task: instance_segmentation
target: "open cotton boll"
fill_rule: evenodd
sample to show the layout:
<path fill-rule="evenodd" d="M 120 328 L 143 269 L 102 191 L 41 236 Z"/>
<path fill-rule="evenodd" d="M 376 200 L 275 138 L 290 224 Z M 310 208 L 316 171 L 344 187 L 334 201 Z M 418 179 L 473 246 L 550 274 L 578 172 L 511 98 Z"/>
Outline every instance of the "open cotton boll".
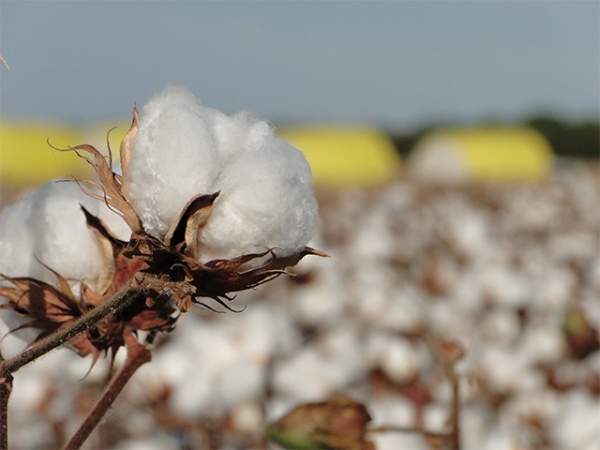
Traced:
<path fill-rule="evenodd" d="M 301 251 L 311 238 L 316 225 L 317 205 L 312 192 L 312 174 L 304 155 L 277 136 L 269 123 L 248 112 L 241 112 L 228 116 L 214 109 L 203 106 L 188 90 L 180 86 L 168 85 L 165 90 L 151 99 L 142 111 L 124 175 L 125 192 L 148 233 L 161 238 L 179 219 L 182 209 L 193 198 L 199 195 L 220 192 L 207 223 L 198 237 L 201 250 L 200 261 L 205 262 L 214 259 L 231 259 L 247 253 L 260 252 L 273 248 L 278 256 L 287 256 Z"/>
<path fill-rule="evenodd" d="M 0 272 L 8 276 L 19 276 L 22 274 L 27 274 L 33 258 L 33 239 L 31 227 L 26 226 L 25 219 L 31 216 L 32 200 L 26 197 L 25 199 L 15 204 L 4 208 L 0 214 Z"/>
<path fill-rule="evenodd" d="M 109 229 L 120 239 L 129 239 L 130 232 L 124 221 L 103 203 L 86 195 L 77 184 L 49 182 L 16 204 L 8 207 L 0 214 L 0 248 L 3 256 L 0 262 L 0 272 L 6 275 L 16 277 L 32 277 L 48 283 L 56 285 L 57 279 L 42 263 L 60 274 L 76 287 L 83 281 L 90 283 L 95 280 L 100 272 L 101 257 L 96 237 L 87 226 L 85 217 L 81 209 L 81 204 L 106 223 Z"/>
<path fill-rule="evenodd" d="M 214 180 L 218 174 L 219 163 L 213 129 L 213 119 L 223 113 L 200 105 L 192 93 L 182 87 L 169 85 L 164 91 L 151 99 L 144 107 L 139 118 L 138 129 L 133 145 L 128 166 L 124 175 L 128 197 L 144 225 L 147 232 L 161 239 L 176 220 L 186 203 L 195 195 L 212 193 Z"/>

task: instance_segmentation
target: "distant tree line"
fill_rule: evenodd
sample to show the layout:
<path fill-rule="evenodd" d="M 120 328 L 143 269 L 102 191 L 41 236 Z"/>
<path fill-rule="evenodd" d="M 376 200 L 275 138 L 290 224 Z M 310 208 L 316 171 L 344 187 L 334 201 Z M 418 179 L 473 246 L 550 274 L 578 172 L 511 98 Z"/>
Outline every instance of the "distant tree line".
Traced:
<path fill-rule="evenodd" d="M 598 159 L 600 155 L 600 122 L 591 120 L 575 123 L 561 121 L 555 118 L 547 116 L 536 116 L 525 121 L 523 125 L 529 126 L 539 131 L 548 140 L 557 156 L 588 159 Z M 396 147 L 402 156 L 407 156 L 416 143 L 426 134 L 436 129 L 457 127 L 461 125 L 431 124 L 420 129 L 413 133 L 406 134 L 390 133 Z M 502 126 L 502 123 L 487 123 L 481 125 L 491 125 Z"/>

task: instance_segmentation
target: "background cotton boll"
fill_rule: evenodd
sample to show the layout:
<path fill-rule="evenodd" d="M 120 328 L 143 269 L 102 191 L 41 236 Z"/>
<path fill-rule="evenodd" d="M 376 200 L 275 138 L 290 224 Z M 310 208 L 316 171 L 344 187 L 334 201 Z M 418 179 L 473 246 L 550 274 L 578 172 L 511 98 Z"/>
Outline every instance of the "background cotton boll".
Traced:
<path fill-rule="evenodd" d="M 177 220 L 182 209 L 191 198 L 199 194 L 208 194 L 213 192 L 212 186 L 220 168 L 213 128 L 214 117 L 223 114 L 215 110 L 201 106 L 191 92 L 183 88 L 169 85 L 164 91 L 149 101 L 144 107 L 139 117 L 138 130 L 133 145 L 125 176 L 127 194 L 144 224 L 146 231 L 155 236 L 163 237 L 171 225 Z"/>
<path fill-rule="evenodd" d="M 596 398 L 583 389 L 577 389 L 565 394 L 559 407 L 560 413 L 551 431 L 554 436 L 558 448 L 570 448 L 593 449 L 597 448 L 600 444 L 600 432 L 598 426 L 598 418 L 600 415 L 600 405 Z"/>
<path fill-rule="evenodd" d="M 183 378 L 171 384 L 173 391 L 169 399 L 169 404 L 177 413 L 186 418 L 192 420 L 203 414 L 208 413 L 212 408 L 213 404 L 215 371 L 206 365 L 199 364 L 195 369 L 189 370 Z M 188 359 L 191 356 L 187 355 Z"/>
<path fill-rule="evenodd" d="M 246 359 L 242 359 L 229 365 L 223 370 L 220 373 L 218 381 L 214 387 L 215 399 L 215 408 L 226 411 L 232 408 L 238 403 L 249 400 L 260 395 L 263 391 L 266 379 L 265 371 L 257 364 Z"/>
<path fill-rule="evenodd" d="M 224 167 L 219 179 L 215 183 L 215 189 L 222 193 L 215 203 L 211 217 L 201 234 L 200 241 L 205 250 L 201 257 L 204 261 L 220 258 L 232 258 L 244 253 L 259 252 L 274 247 L 279 256 L 286 256 L 301 250 L 311 238 L 316 225 L 317 215 L 317 205 L 311 190 L 312 178 L 309 166 L 303 154 L 280 139 L 275 139 L 264 144 L 260 151 L 241 153 L 232 163 Z"/>

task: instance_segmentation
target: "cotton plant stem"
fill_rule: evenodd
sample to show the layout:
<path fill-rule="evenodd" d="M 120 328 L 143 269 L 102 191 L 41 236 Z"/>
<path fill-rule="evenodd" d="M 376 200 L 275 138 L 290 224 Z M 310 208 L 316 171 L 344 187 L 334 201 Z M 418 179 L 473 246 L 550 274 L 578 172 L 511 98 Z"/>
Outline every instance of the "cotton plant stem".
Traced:
<path fill-rule="evenodd" d="M 0 378 L 10 375 L 29 363 L 67 342 L 83 332 L 91 328 L 97 323 L 108 315 L 116 313 L 130 306 L 139 297 L 140 291 L 126 284 L 112 296 L 103 303 L 90 311 L 86 314 L 71 324 L 58 330 L 37 342 L 36 344 L 22 353 L 9 360 L 0 361 Z"/>
<path fill-rule="evenodd" d="M 117 375 L 113 380 L 104 394 L 95 407 L 75 434 L 65 448 L 65 450 L 72 450 L 79 449 L 92 432 L 97 426 L 131 377 L 132 377 L 139 367 L 151 360 L 151 352 L 143 345 L 139 343 L 131 332 L 125 336 L 125 340 L 127 347 L 127 357 L 124 365 Z"/>
<path fill-rule="evenodd" d="M 450 448 L 454 450 L 458 450 L 461 448 L 460 439 L 460 411 L 461 413 L 460 404 L 460 378 L 456 373 L 454 362 L 450 366 L 450 374 L 452 385 L 451 418 L 450 416 L 451 431 L 449 435 L 450 444 Z"/>
<path fill-rule="evenodd" d="M 13 378 L 11 374 L 9 374 L 0 379 L 0 450 L 8 450 L 8 403 L 12 389 Z M 0 356 L 0 361 L 4 361 L 1 355 Z"/>

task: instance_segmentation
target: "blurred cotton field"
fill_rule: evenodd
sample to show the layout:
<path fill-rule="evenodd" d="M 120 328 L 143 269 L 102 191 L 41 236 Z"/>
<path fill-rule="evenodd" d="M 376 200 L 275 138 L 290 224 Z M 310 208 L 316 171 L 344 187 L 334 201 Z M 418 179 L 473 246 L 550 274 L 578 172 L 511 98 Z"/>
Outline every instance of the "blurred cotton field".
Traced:
<path fill-rule="evenodd" d="M 295 277 L 282 277 L 255 290 L 239 294 L 232 306 L 241 312 L 216 314 L 197 306 L 179 320 L 174 331 L 157 339 L 152 362 L 139 370 L 88 444 L 88 448 L 152 449 L 181 448 L 274 448 L 264 437 L 264 426 L 301 402 L 322 400 L 333 393 L 343 393 L 365 403 L 373 418 L 373 425 L 423 426 L 429 430 L 444 430 L 450 409 L 451 389 L 431 336 L 460 343 L 466 354 L 457 367 L 461 376 L 461 436 L 464 449 L 521 448 L 597 449 L 600 445 L 600 357 L 597 328 L 600 320 L 599 183 L 597 166 L 574 162 L 559 164 L 547 182 L 431 187 L 400 176 L 380 187 L 317 189 L 321 222 L 313 243 L 332 257 L 307 259 L 294 268 Z M 88 373 L 91 361 L 63 348 L 20 370 L 15 379 L 9 414 L 12 448 L 56 448 L 76 429 L 98 397 L 109 373 L 107 361 L 101 361 Z M 379 449 L 430 448 L 435 444 L 416 433 L 372 434 Z M 23 342 L 10 335 L 3 340 L 3 351 L 15 353 Z"/>

